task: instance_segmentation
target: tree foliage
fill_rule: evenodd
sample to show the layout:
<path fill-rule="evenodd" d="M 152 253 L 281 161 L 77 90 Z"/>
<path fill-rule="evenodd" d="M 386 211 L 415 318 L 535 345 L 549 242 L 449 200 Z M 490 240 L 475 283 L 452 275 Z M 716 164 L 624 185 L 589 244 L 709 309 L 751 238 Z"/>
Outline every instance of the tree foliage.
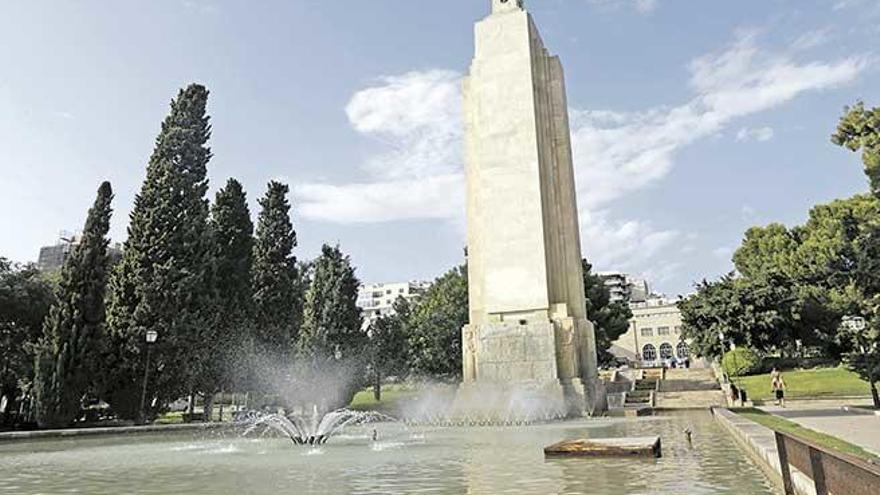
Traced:
<path fill-rule="evenodd" d="M 850 313 L 867 318 L 869 323 L 865 330 L 844 329 L 840 341 L 845 350 L 845 358 L 850 369 L 869 381 L 875 407 L 880 408 L 880 400 L 876 384 L 880 379 L 880 284 L 880 219 L 876 204 L 868 208 L 869 221 L 860 223 L 866 227 L 857 227 L 852 214 L 847 220 L 845 231 L 848 239 L 852 239 L 851 264 L 854 274 L 841 298 L 850 305 Z M 831 142 L 855 152 L 860 151 L 865 173 L 868 179 L 873 199 L 880 200 L 880 107 L 866 109 L 863 102 L 858 102 L 853 108 L 846 108 Z"/>
<path fill-rule="evenodd" d="M 0 398 L 5 396 L 10 403 L 22 395 L 22 385 L 28 386 L 33 376 L 34 358 L 32 352 L 33 347 L 41 337 L 42 324 L 55 300 L 53 286 L 37 269 L 34 265 L 18 265 L 0 257 Z"/>
<path fill-rule="evenodd" d="M 832 142 L 839 146 L 843 146 L 854 152 L 861 151 L 865 172 L 868 177 L 871 190 L 874 196 L 880 199 L 880 107 L 866 109 L 863 102 L 857 102 L 853 107 L 845 109 L 844 114 L 841 118 L 836 131 L 832 136 Z"/>
<path fill-rule="evenodd" d="M 748 375 L 756 371 L 760 363 L 760 357 L 752 350 L 746 347 L 737 347 L 734 349 L 730 350 L 723 355 L 721 362 L 723 370 L 730 376 L 736 377 Z"/>
<path fill-rule="evenodd" d="M 203 339 L 202 332 L 209 328 L 212 314 L 211 293 L 209 281 L 211 247 L 207 224 L 209 210 L 205 195 L 208 187 L 207 168 L 212 153 L 207 145 L 211 130 L 206 110 L 208 91 L 202 85 L 192 84 L 179 92 L 171 104 L 170 113 L 163 122 L 148 166 L 146 179 L 135 200 L 122 259 L 111 277 L 108 311 L 109 343 L 102 383 L 103 397 L 118 415 L 125 418 L 137 418 L 141 381 L 145 364 L 142 354 L 145 350 L 144 337 L 147 330 L 156 330 L 159 334 L 151 362 L 148 403 L 158 405 L 151 413 L 194 388 L 200 366 L 192 367 L 192 352 Z"/>
<path fill-rule="evenodd" d="M 296 259 L 292 253 L 298 242 L 290 217 L 290 205 L 287 199 L 288 185 L 273 181 L 268 184 L 266 195 L 258 201 L 261 207 L 258 218 L 254 251 L 252 287 L 254 306 L 254 318 L 256 347 L 261 353 L 282 358 L 290 357 L 299 336 L 302 307 L 302 294 L 298 283 Z"/>
<path fill-rule="evenodd" d="M 370 349 L 370 372 L 372 377 L 375 400 L 381 400 L 381 385 L 384 377 L 395 375 L 401 378 L 406 376 L 408 369 L 408 362 L 407 357 L 409 353 L 408 343 L 409 335 L 409 320 L 411 316 L 411 310 L 409 302 L 404 297 L 398 297 L 393 306 L 393 314 L 380 316 L 371 322 L 368 330 Z"/>
<path fill-rule="evenodd" d="M 609 351 L 613 342 L 627 332 L 632 314 L 627 301 L 611 301 L 610 291 L 601 277 L 592 273 L 592 265 L 586 259 L 582 259 L 584 284 L 586 299 L 587 317 L 594 323 L 599 364 L 613 364 L 614 357 Z"/>
<path fill-rule="evenodd" d="M 108 275 L 108 240 L 106 236 L 109 231 L 113 193 L 109 182 L 100 185 L 94 204 L 88 213 L 81 239 L 62 268 L 56 303 L 52 308 L 43 326 L 43 336 L 37 350 L 35 369 L 35 395 L 37 402 L 37 421 L 43 427 L 61 427 L 71 424 L 80 410 L 81 399 L 90 388 L 97 372 L 105 321 L 105 292 Z"/>
<path fill-rule="evenodd" d="M 461 372 L 461 330 L 468 321 L 468 291 L 466 266 L 462 265 L 451 270 L 436 280 L 419 299 L 412 310 L 409 341 L 410 355 L 409 367 L 414 374 L 452 380 L 460 378 Z"/>
<path fill-rule="evenodd" d="M 340 406 L 348 404 L 359 386 L 363 384 L 365 367 L 367 363 L 367 335 L 362 329 L 361 309 L 356 304 L 360 283 L 356 276 L 349 257 L 343 254 L 338 246 L 323 245 L 321 254 L 314 262 L 313 278 L 305 296 L 303 323 L 298 342 L 298 355 L 304 368 L 315 374 L 333 374 L 340 378 L 338 394 L 334 397 L 326 397 L 327 391 L 317 391 L 317 397 L 325 396 L 326 402 Z"/>
<path fill-rule="evenodd" d="M 211 407 L 210 397 L 219 390 L 237 385 L 246 385 L 247 369 L 245 365 L 245 351 L 251 347 L 250 333 L 253 304 L 251 289 L 251 272 L 253 261 L 253 225 L 242 185 L 236 179 L 229 179 L 225 187 L 216 192 L 209 222 L 212 252 L 211 288 L 214 310 L 210 328 L 211 333 L 199 346 L 202 368 L 199 372 L 198 388 L 206 394 L 206 414 Z"/>

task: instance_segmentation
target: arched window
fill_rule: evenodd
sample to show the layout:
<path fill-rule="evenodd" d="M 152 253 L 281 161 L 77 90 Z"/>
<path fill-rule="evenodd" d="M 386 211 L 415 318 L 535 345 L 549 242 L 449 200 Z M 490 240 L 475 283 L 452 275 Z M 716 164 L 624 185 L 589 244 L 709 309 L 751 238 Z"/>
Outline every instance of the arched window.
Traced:
<path fill-rule="evenodd" d="M 684 359 L 689 357 L 689 347 L 686 342 L 682 341 L 677 344 L 677 355 L 680 359 Z"/>
<path fill-rule="evenodd" d="M 661 359 L 669 359 L 673 357 L 673 349 L 670 343 L 663 343 L 660 347 L 660 355 Z"/>
<path fill-rule="evenodd" d="M 651 361 L 655 360 L 657 356 L 656 353 L 656 348 L 651 344 L 646 344 L 642 350 L 642 356 L 643 360 L 647 361 Z"/>

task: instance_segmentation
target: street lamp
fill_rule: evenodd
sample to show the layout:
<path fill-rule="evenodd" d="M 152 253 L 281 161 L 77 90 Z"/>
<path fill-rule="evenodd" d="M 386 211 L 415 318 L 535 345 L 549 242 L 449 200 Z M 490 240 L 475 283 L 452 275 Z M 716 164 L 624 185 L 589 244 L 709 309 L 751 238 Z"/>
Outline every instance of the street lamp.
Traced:
<path fill-rule="evenodd" d="M 842 320 L 842 326 L 850 330 L 858 331 L 862 331 L 867 327 L 865 318 L 858 316 L 845 316 Z"/>
<path fill-rule="evenodd" d="M 140 423 L 142 424 L 146 423 L 145 403 L 150 363 L 150 358 L 152 346 L 157 340 L 158 336 L 158 332 L 154 330 L 148 330 L 145 335 L 146 346 L 147 348 L 142 389 L 139 412 L 141 420 Z"/>

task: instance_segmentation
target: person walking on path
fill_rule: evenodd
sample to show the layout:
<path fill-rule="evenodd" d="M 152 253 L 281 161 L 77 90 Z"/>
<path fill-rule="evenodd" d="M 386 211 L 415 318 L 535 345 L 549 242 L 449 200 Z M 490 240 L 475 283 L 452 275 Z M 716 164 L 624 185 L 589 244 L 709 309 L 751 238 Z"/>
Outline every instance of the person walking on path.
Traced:
<path fill-rule="evenodd" d="M 784 395 L 786 386 L 783 376 L 775 367 L 771 373 L 771 387 L 776 399 L 775 404 L 785 408 L 785 399 Z"/>

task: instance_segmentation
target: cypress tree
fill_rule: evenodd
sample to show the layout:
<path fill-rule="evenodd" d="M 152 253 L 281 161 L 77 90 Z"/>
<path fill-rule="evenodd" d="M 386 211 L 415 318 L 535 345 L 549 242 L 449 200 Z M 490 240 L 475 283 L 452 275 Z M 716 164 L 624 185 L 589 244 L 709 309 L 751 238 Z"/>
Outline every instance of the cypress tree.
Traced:
<path fill-rule="evenodd" d="M 314 261 L 314 275 L 305 297 L 302 328 L 298 344 L 299 355 L 318 376 L 330 374 L 337 376 L 341 383 L 336 382 L 336 390 L 323 391 L 321 402 L 339 407 L 348 404 L 356 391 L 362 384 L 367 358 L 367 334 L 362 329 L 361 309 L 356 304 L 358 289 L 360 285 L 348 256 L 344 255 L 338 247 L 324 245 L 320 257 Z"/>
<path fill-rule="evenodd" d="M 218 191 L 211 209 L 210 228 L 213 253 L 212 285 L 215 309 L 213 313 L 212 335 L 200 346 L 202 366 L 198 386 L 206 395 L 205 414 L 210 416 L 213 394 L 225 387 L 242 383 L 247 371 L 242 367 L 243 361 L 240 351 L 250 346 L 248 330 L 252 311 L 251 274 L 253 259 L 253 226 L 244 190 L 237 180 L 230 178 L 225 187 Z"/>
<path fill-rule="evenodd" d="M 179 92 L 171 104 L 170 113 L 163 122 L 147 170 L 147 176 L 135 200 L 122 259 L 111 277 L 108 316 L 110 348 L 105 358 L 106 372 L 102 376 L 103 397 L 122 418 L 138 418 L 141 386 L 145 368 L 145 333 L 154 329 L 159 335 L 152 354 L 147 402 L 159 408 L 192 389 L 198 368 L 193 366 L 192 354 L 198 347 L 210 315 L 210 288 L 207 283 L 210 265 L 210 238 L 208 234 L 207 165 L 212 155 L 207 145 L 211 131 L 206 109 L 209 92 L 204 86 L 192 84 Z"/>
<path fill-rule="evenodd" d="M 290 356 L 298 336 L 302 299 L 295 258 L 291 252 L 298 242 L 290 218 L 290 205 L 286 197 L 289 190 L 287 185 L 272 180 L 264 197 L 259 200 L 261 208 L 257 222 L 254 252 L 252 285 L 254 306 L 255 343 L 257 350 L 269 357 L 284 359 Z"/>
<path fill-rule="evenodd" d="M 104 301 L 108 269 L 107 236 L 111 215 L 112 188 L 109 182 L 104 182 L 99 187 L 96 199 L 88 214 L 80 241 L 62 268 L 57 302 L 51 309 L 44 323 L 43 336 L 36 352 L 35 379 L 35 394 L 37 401 L 37 420 L 41 427 L 63 427 L 72 423 L 80 409 L 82 398 L 91 386 L 99 353 L 105 317 Z"/>

